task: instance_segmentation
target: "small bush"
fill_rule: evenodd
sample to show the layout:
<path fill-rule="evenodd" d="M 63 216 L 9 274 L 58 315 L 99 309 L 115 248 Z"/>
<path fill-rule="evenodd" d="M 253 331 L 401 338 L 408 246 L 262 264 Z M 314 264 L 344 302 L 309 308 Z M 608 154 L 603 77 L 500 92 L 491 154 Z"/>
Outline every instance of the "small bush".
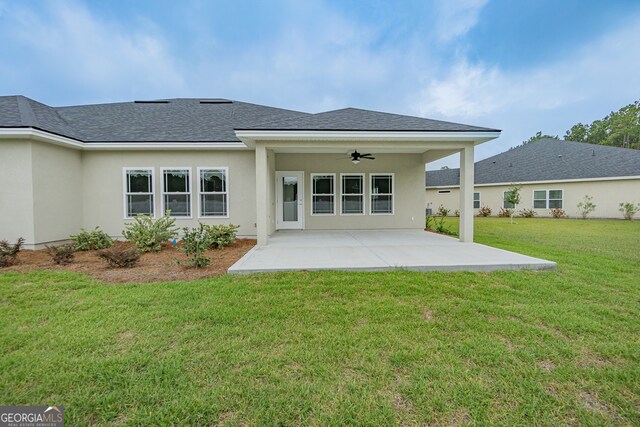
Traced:
<path fill-rule="evenodd" d="M 590 213 L 591 213 L 595 210 L 596 206 L 593 202 L 593 197 L 589 195 L 585 195 L 582 201 L 577 204 L 577 207 L 582 218 L 586 219 Z"/>
<path fill-rule="evenodd" d="M 208 266 L 211 260 L 203 255 L 205 251 L 212 246 L 212 237 L 209 227 L 201 223 L 200 223 L 198 228 L 189 229 L 188 227 L 183 228 L 183 237 L 180 249 L 190 258 L 183 264 L 188 267 L 202 268 Z"/>
<path fill-rule="evenodd" d="M 456 217 L 460 217 L 460 212 L 457 208 L 454 212 L 454 216 Z"/>
<path fill-rule="evenodd" d="M 566 213 L 563 209 L 559 208 L 553 208 L 555 209 L 551 209 L 550 212 L 553 218 L 557 218 L 557 219 L 561 218 L 565 218 L 567 217 Z"/>
<path fill-rule="evenodd" d="M 521 217 L 524 218 L 532 218 L 536 216 L 536 214 L 535 210 L 531 209 L 523 209 L 517 214 Z"/>
<path fill-rule="evenodd" d="M 639 202 L 637 206 L 633 204 L 635 203 L 630 202 L 626 202 L 624 203 L 620 203 L 619 206 L 619 210 L 623 215 L 624 219 L 628 220 L 632 220 L 636 213 L 640 212 L 640 204 Z"/>
<path fill-rule="evenodd" d="M 55 263 L 61 265 L 65 265 L 70 264 L 73 260 L 75 256 L 75 244 L 65 244 L 58 246 L 45 246 L 47 250 L 52 257 Z"/>
<path fill-rule="evenodd" d="M 140 252 L 149 252 L 154 251 L 156 252 L 161 250 L 161 244 L 177 236 L 177 230 L 174 226 L 175 219 L 169 217 L 168 211 L 165 216 L 154 221 L 150 216 L 140 214 L 135 217 L 133 222 L 127 223 L 122 233 L 125 238 L 135 244 Z"/>
<path fill-rule="evenodd" d="M 445 224 L 445 216 L 439 216 L 435 217 L 431 216 L 426 216 L 426 228 L 429 230 L 438 232 L 444 234 L 455 236 L 457 235 L 457 233 L 448 228 Z"/>
<path fill-rule="evenodd" d="M 110 267 L 119 268 L 127 268 L 134 267 L 139 261 L 141 254 L 136 248 L 127 248 L 122 245 L 118 245 L 111 248 L 102 250 L 98 252 L 98 256 L 106 261 Z"/>
<path fill-rule="evenodd" d="M 15 264 L 17 260 L 17 254 L 21 249 L 25 239 L 21 237 L 17 239 L 16 243 L 12 245 L 6 240 L 0 241 L 0 267 L 6 267 Z"/>
<path fill-rule="evenodd" d="M 89 232 L 82 228 L 78 234 L 72 235 L 69 238 L 75 242 L 75 250 L 79 251 L 83 251 L 104 249 L 113 246 L 113 241 L 110 236 L 96 226 L 93 230 Z"/>
<path fill-rule="evenodd" d="M 486 217 L 490 216 L 492 212 L 491 208 L 490 208 L 486 206 L 482 206 L 478 211 L 478 216 L 482 217 Z"/>
<path fill-rule="evenodd" d="M 501 208 L 498 214 L 498 217 L 503 218 L 511 217 L 512 211 L 511 209 L 507 208 Z"/>
<path fill-rule="evenodd" d="M 208 232 L 210 236 L 211 246 L 216 248 L 221 249 L 235 242 L 237 233 L 238 225 L 228 224 L 230 225 L 211 225 L 206 227 Z"/>
<path fill-rule="evenodd" d="M 448 216 L 450 209 L 445 208 L 442 204 L 438 208 L 438 215 L 444 217 Z"/>

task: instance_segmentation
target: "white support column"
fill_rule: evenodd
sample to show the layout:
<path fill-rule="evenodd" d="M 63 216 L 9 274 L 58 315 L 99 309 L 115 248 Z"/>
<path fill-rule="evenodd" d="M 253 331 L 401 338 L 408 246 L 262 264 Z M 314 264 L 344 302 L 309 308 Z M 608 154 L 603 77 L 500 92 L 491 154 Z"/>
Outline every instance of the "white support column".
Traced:
<path fill-rule="evenodd" d="M 269 173 L 266 147 L 258 142 L 255 149 L 256 169 L 256 219 L 257 245 L 266 245 L 269 233 L 269 214 L 268 210 L 270 205 L 269 196 Z"/>
<path fill-rule="evenodd" d="M 474 215 L 473 204 L 474 182 L 474 144 L 466 147 L 460 151 L 460 215 L 459 238 L 460 242 L 473 242 L 474 232 Z"/>

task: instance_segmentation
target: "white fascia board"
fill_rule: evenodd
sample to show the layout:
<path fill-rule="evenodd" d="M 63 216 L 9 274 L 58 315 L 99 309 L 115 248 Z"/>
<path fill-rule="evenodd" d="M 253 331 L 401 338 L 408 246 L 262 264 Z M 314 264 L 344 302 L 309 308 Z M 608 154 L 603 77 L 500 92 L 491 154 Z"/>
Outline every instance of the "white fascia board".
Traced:
<path fill-rule="evenodd" d="M 290 140 L 299 141 L 472 141 L 477 144 L 491 140 L 499 137 L 501 132 L 435 132 L 413 131 L 314 131 L 276 130 L 272 131 L 258 130 L 235 130 L 236 136 L 249 146 L 254 146 L 256 141 L 286 141 Z"/>
<path fill-rule="evenodd" d="M 627 180 L 640 180 L 640 176 L 619 176 L 615 177 L 608 177 L 586 178 L 575 179 L 553 180 L 529 181 L 508 182 L 496 183 L 475 184 L 474 187 L 484 187 L 505 186 L 509 186 L 514 184 L 519 185 L 534 185 L 543 184 L 566 183 L 593 182 Z M 459 188 L 459 185 L 447 185 L 443 186 L 426 186 L 425 189 L 436 189 Z"/>
<path fill-rule="evenodd" d="M 192 142 L 128 142 L 100 143 L 84 142 L 32 128 L 0 128 L 0 139 L 31 139 L 82 150 L 139 150 L 143 149 L 166 150 L 188 150 L 211 149 L 250 149 L 244 143 L 240 142 L 209 143 L 205 142 L 200 143 Z"/>

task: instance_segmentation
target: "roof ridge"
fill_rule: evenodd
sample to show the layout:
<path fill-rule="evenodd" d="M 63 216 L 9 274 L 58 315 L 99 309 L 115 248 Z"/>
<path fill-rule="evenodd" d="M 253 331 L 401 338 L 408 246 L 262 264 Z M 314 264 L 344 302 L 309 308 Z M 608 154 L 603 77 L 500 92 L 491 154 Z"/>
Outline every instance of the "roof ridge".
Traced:
<path fill-rule="evenodd" d="M 21 124 L 24 126 L 38 127 L 38 121 L 29 101 L 31 100 L 27 97 L 20 95 L 16 95 L 16 101 L 20 115 Z"/>

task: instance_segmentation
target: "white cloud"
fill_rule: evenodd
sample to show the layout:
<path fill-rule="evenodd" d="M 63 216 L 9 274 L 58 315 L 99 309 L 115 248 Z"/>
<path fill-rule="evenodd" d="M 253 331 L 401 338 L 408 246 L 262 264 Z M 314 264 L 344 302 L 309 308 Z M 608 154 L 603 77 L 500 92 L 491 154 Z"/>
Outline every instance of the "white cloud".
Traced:
<path fill-rule="evenodd" d="M 464 35 L 475 26 L 478 21 L 479 15 L 482 9 L 486 4 L 488 0 L 437 0 L 435 8 L 437 15 L 437 19 L 436 30 L 438 39 L 442 42 L 448 42 Z"/>

